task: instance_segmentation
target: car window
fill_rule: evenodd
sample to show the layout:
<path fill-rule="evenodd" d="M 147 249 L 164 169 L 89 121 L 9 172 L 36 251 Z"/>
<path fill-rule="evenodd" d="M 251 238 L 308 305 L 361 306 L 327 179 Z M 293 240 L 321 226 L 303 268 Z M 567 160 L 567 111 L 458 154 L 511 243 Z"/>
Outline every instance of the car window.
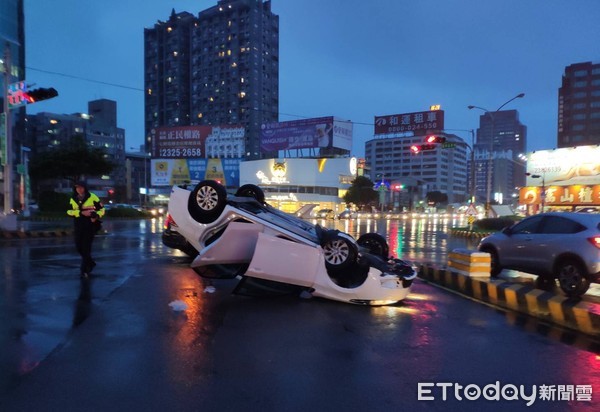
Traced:
<path fill-rule="evenodd" d="M 576 233 L 582 231 L 586 229 L 583 225 L 577 222 L 570 219 L 558 216 L 547 216 L 540 228 L 540 233 L 553 234 L 565 234 Z"/>
<path fill-rule="evenodd" d="M 543 217 L 541 216 L 535 216 L 524 219 L 520 222 L 514 226 L 511 230 L 511 234 L 528 234 L 537 233 L 541 222 Z"/>

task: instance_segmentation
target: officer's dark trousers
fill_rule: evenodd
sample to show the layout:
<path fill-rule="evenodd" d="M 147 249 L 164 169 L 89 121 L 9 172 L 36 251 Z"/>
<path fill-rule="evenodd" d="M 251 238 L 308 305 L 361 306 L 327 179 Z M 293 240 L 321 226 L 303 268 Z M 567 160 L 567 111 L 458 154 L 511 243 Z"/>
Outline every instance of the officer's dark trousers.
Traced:
<path fill-rule="evenodd" d="M 86 224 L 89 222 L 77 222 L 74 229 L 76 248 L 81 257 L 81 264 L 80 269 L 82 274 L 90 272 L 94 265 L 94 262 L 91 255 L 92 244 L 94 237 L 94 232 L 91 224 Z"/>

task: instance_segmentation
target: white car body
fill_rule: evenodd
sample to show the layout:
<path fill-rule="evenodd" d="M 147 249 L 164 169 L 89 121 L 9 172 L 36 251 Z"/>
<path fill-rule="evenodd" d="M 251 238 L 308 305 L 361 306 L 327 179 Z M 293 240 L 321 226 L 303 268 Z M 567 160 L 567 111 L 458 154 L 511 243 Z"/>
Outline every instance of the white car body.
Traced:
<path fill-rule="evenodd" d="M 315 296 L 344 302 L 367 305 L 379 305 L 392 304 L 402 300 L 409 294 L 411 285 L 417 273 L 415 267 L 400 260 L 387 257 L 387 243 L 380 245 L 376 234 L 370 234 L 362 242 L 363 248 L 350 235 L 336 231 L 329 231 L 273 208 L 261 201 L 264 197 L 257 200 L 249 195 L 229 196 L 223 201 L 212 196 L 215 188 L 220 197 L 225 191 L 220 189 L 214 181 L 202 181 L 192 190 L 174 185 L 171 192 L 168 212 L 177 225 L 177 230 L 199 253 L 190 265 L 202 276 L 214 278 L 237 278 L 244 281 L 244 290 L 250 290 L 253 286 L 288 285 Z M 381 248 L 379 257 L 366 247 L 372 244 Z M 252 195 L 261 189 L 251 185 L 253 189 Z M 207 197 L 202 197 L 206 189 Z"/>

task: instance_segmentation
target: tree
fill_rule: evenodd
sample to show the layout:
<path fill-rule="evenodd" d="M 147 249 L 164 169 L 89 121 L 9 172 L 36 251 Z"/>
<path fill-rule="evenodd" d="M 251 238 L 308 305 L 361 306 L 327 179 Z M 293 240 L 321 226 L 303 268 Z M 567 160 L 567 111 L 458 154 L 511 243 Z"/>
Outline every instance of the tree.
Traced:
<path fill-rule="evenodd" d="M 105 153 L 103 149 L 93 148 L 89 147 L 83 136 L 79 135 L 74 137 L 66 143 L 41 153 L 39 153 L 32 157 L 29 164 L 29 173 L 33 180 L 56 179 L 66 179 L 72 182 L 79 180 L 84 176 L 98 176 L 111 173 L 115 165 L 105 158 Z"/>
<path fill-rule="evenodd" d="M 358 176 L 352 183 L 352 184 L 344 196 L 345 203 L 353 203 L 357 205 L 361 208 L 364 206 L 376 201 L 378 196 L 376 191 L 373 188 L 374 184 L 369 178 L 362 176 Z"/>
<path fill-rule="evenodd" d="M 448 195 L 439 191 L 431 191 L 433 192 L 428 192 L 426 196 L 428 203 L 433 203 L 436 205 L 439 203 L 446 203 L 448 200 Z"/>

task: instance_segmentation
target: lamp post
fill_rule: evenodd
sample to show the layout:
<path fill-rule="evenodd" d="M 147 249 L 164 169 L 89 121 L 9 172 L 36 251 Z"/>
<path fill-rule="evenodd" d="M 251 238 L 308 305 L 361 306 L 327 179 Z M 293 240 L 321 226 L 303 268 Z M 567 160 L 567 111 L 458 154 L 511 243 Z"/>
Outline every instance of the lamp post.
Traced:
<path fill-rule="evenodd" d="M 490 205 L 491 203 L 492 181 L 493 170 L 492 155 L 494 151 L 495 115 L 498 112 L 505 106 L 509 103 L 518 98 L 524 97 L 525 93 L 521 93 L 505 102 L 494 111 L 490 111 L 482 107 L 473 105 L 469 105 L 468 108 L 470 110 L 475 108 L 483 111 L 490 116 L 491 122 L 490 150 L 488 161 L 487 185 L 486 198 L 486 210 L 489 218 L 491 215 L 491 209 Z"/>
<path fill-rule="evenodd" d="M 546 193 L 545 182 L 545 171 L 542 171 L 542 175 L 527 173 L 525 174 L 533 178 L 537 179 L 542 178 L 541 195 L 540 194 L 541 201 L 541 210 L 542 214 L 544 212 L 545 204 Z"/>

